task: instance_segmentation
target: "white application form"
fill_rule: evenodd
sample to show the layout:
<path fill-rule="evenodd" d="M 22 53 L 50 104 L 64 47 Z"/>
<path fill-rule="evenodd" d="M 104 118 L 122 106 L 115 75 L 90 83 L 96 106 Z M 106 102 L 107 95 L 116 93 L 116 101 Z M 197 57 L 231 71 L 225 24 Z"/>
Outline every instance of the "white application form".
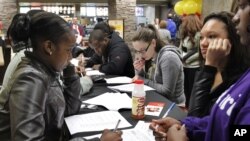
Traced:
<path fill-rule="evenodd" d="M 114 89 L 124 92 L 132 92 L 134 89 L 134 85 L 136 84 L 132 83 L 131 84 L 127 84 L 115 86 L 108 86 L 108 88 Z M 144 85 L 144 89 L 145 91 L 156 90 L 146 85 Z"/>
<path fill-rule="evenodd" d="M 70 116 L 70 117 L 65 118 L 65 121 L 71 134 L 71 135 L 76 133 L 85 132 L 97 131 L 101 131 L 105 129 L 114 129 L 117 122 L 120 118 L 121 121 L 118 128 L 123 128 L 132 126 L 119 112 L 115 111 L 104 111 L 102 112 L 98 112 L 86 114 Z"/>
<path fill-rule="evenodd" d="M 123 84 L 132 83 L 132 78 L 127 77 L 125 76 L 120 76 L 122 77 L 107 78 L 105 78 L 105 79 L 108 85 L 109 84 L 118 84 L 116 83 L 120 84 Z"/>
<path fill-rule="evenodd" d="M 88 70 L 90 71 L 86 71 L 86 75 L 88 76 L 99 75 L 106 75 L 98 70 Z"/>
<path fill-rule="evenodd" d="M 112 93 L 106 92 L 108 93 L 105 93 L 90 99 L 82 102 L 96 105 L 101 105 L 107 108 L 107 109 L 117 111 L 122 108 L 131 109 L 132 107 L 132 99 L 125 93 Z M 112 98 L 112 102 L 110 101 Z"/>
<path fill-rule="evenodd" d="M 136 128 L 123 130 L 121 131 L 123 132 L 122 137 L 123 141 L 155 141 L 155 139 L 153 135 L 153 131 L 150 129 L 149 128 L 149 124 L 151 123 L 147 123 L 143 121 L 139 121 L 135 127 Z M 101 135 L 102 134 L 98 134 L 96 135 L 85 137 L 83 138 L 88 139 L 89 139 L 97 137 L 99 137 L 100 139 Z"/>

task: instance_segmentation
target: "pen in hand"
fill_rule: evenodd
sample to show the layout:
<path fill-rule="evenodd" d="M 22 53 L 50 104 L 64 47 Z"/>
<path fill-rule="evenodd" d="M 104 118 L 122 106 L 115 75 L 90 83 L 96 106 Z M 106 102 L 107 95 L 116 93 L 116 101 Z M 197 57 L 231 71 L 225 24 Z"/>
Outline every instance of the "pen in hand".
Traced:
<path fill-rule="evenodd" d="M 121 121 L 120 119 L 119 119 L 113 131 L 114 132 L 116 132 Z"/>
<path fill-rule="evenodd" d="M 84 77 L 81 71 L 80 73 L 82 78 L 83 77 Z"/>

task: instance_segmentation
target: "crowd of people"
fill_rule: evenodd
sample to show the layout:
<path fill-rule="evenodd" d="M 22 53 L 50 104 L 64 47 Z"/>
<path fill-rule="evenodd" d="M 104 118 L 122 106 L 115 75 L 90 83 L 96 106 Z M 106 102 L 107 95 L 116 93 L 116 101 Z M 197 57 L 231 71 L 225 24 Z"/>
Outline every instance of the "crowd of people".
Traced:
<path fill-rule="evenodd" d="M 0 93 L 0 140 L 70 140 L 65 127 L 64 118 L 79 113 L 81 102 L 80 97 L 93 86 L 85 83 L 89 78 L 84 78 L 85 67 L 91 67 L 108 75 L 125 76 L 135 79 L 144 79 L 144 84 L 153 88 L 160 94 L 181 107 L 187 107 L 188 116 L 181 120 L 168 117 L 151 121 L 150 127 L 157 141 L 209 141 L 213 140 L 228 141 L 230 136 L 230 129 L 232 125 L 250 125 L 250 119 L 249 109 L 250 103 L 250 85 L 248 81 L 250 77 L 249 69 L 250 65 L 249 55 L 250 43 L 250 0 L 237 0 L 238 8 L 236 14 L 224 11 L 210 14 L 204 18 L 203 22 L 195 15 L 189 15 L 182 18 L 182 22 L 179 29 L 181 42 L 179 46 L 171 45 L 171 40 L 176 38 L 176 31 L 167 30 L 167 25 L 171 23 L 171 16 L 167 21 L 160 21 L 159 27 L 151 24 L 137 30 L 132 39 L 134 59 L 130 49 L 124 40 L 107 23 L 103 22 L 96 24 L 89 37 L 89 48 L 94 52 L 85 63 L 84 53 L 77 50 L 77 35 L 82 33 L 76 23 L 70 25 L 58 15 L 40 10 L 32 10 L 26 14 L 16 14 L 13 18 L 7 32 L 7 38 L 13 50 L 16 54 L 8 66 Z M 100 138 L 95 138 L 90 140 L 113 141 L 122 141 L 122 134 L 119 130 L 115 132 L 105 129 Z M 69 62 L 75 56 L 79 61 L 79 65 L 74 65 Z M 72 140 L 87 140 L 82 138 L 73 138 Z"/>

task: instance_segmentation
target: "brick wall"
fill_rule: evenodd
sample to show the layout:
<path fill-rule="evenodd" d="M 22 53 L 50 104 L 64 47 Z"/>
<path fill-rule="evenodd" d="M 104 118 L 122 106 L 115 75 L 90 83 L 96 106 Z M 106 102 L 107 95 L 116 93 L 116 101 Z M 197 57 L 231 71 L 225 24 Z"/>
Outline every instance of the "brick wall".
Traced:
<path fill-rule="evenodd" d="M 6 33 L 8 27 L 13 17 L 17 12 L 17 9 L 16 0 L 0 0 L 0 19 L 3 23 L 3 33 Z"/>
<path fill-rule="evenodd" d="M 134 35 L 136 23 L 135 10 L 136 4 L 136 0 L 110 0 L 108 1 L 109 9 L 109 19 L 124 19 L 124 39 L 127 44 L 131 47 L 131 42 L 133 34 Z"/>

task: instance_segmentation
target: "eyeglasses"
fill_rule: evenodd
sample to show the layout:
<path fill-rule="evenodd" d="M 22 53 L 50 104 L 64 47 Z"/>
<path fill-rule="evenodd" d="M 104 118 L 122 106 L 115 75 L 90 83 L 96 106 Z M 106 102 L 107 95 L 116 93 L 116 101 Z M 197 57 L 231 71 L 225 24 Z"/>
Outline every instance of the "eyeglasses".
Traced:
<path fill-rule="evenodd" d="M 141 54 L 145 54 L 149 48 L 151 44 L 151 41 L 146 48 L 146 49 L 138 51 L 139 50 L 135 50 L 135 53 Z"/>

